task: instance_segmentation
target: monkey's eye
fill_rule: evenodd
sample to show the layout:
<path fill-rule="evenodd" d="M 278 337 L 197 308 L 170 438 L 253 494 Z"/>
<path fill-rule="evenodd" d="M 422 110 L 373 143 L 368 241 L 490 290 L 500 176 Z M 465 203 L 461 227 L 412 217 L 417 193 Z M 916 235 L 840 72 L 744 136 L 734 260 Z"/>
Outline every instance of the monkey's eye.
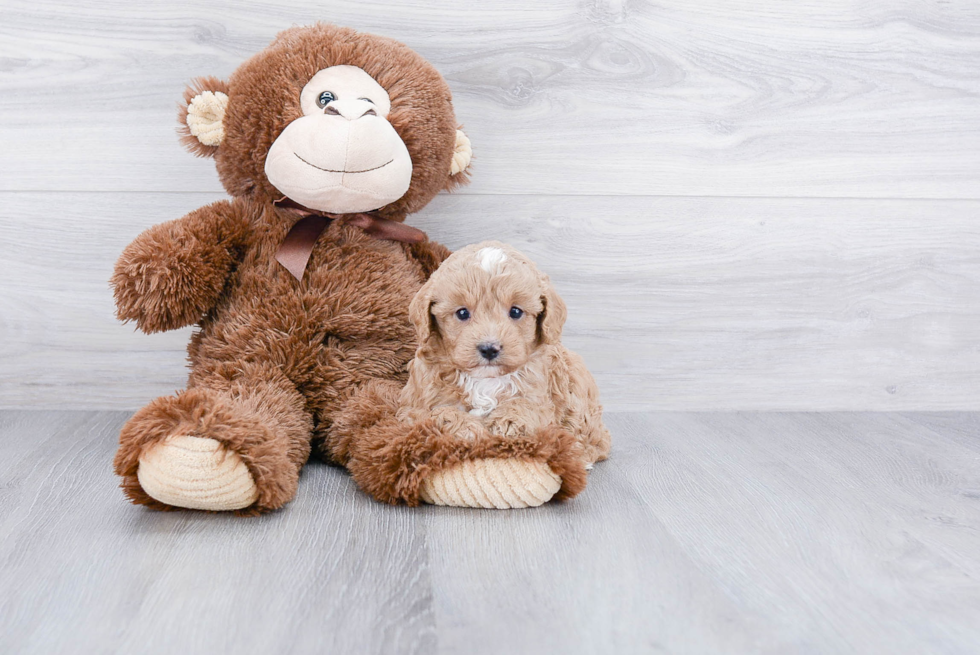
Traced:
<path fill-rule="evenodd" d="M 366 101 L 372 104 L 375 104 L 374 101 L 369 98 L 365 97 L 357 98 L 360 100 Z"/>
<path fill-rule="evenodd" d="M 467 321 L 470 317 L 470 313 L 468 309 L 464 307 L 456 310 L 455 315 L 457 319 L 461 321 Z"/>
<path fill-rule="evenodd" d="M 330 102 L 336 99 L 335 95 L 329 91 L 323 91 L 319 96 L 317 100 L 318 106 L 322 108 L 326 107 Z"/>
<path fill-rule="evenodd" d="M 509 314 L 510 318 L 516 320 L 520 319 L 524 315 L 524 311 L 520 308 L 516 306 L 510 308 Z"/>

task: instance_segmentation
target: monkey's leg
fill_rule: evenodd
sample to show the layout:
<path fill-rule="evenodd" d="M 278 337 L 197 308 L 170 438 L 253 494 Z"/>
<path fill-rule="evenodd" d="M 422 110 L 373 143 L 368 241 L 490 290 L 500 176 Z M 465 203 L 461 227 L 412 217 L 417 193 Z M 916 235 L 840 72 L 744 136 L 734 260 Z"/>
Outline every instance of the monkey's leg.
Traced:
<path fill-rule="evenodd" d="M 255 514 L 280 507 L 295 496 L 300 469 L 309 455 L 312 422 L 304 408 L 304 399 L 289 380 L 275 367 L 253 363 L 237 365 L 232 374 L 193 379 L 188 389 L 174 396 L 158 398 L 135 414 L 124 426 L 115 460 L 115 472 L 123 477 L 123 488 L 131 501 L 158 509 L 186 508 L 215 511 L 237 510 L 240 514 Z"/>
<path fill-rule="evenodd" d="M 335 418 L 325 445 L 331 458 L 347 467 L 358 486 L 381 502 L 418 505 L 420 501 L 436 504 L 504 509 L 539 505 L 552 499 L 559 500 L 573 497 L 585 487 L 586 473 L 576 439 L 568 432 L 556 426 L 545 427 L 526 437 L 505 437 L 486 433 L 473 439 L 461 439 L 443 431 L 434 419 L 407 424 L 394 419 L 400 385 L 394 382 L 376 381 L 365 385 L 347 401 Z"/>

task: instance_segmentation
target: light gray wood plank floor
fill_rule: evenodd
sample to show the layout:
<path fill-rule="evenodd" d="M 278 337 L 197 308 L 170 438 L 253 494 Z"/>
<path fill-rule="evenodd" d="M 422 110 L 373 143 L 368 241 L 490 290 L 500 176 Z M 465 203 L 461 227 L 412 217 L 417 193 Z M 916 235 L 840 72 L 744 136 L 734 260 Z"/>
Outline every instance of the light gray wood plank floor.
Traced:
<path fill-rule="evenodd" d="M 298 498 L 283 511 L 252 519 L 188 512 L 154 513 L 126 504 L 109 469 L 117 432 L 127 412 L 8 411 L 0 413 L 0 653 L 176 652 L 201 653 L 335 652 L 546 653 L 976 653 L 980 648 L 980 414 L 828 413 L 824 414 L 694 413 L 609 414 L 608 421 L 615 439 L 612 459 L 596 467 L 585 494 L 568 503 L 512 512 L 383 506 L 360 494 L 344 471 L 313 462 L 304 471 Z"/>

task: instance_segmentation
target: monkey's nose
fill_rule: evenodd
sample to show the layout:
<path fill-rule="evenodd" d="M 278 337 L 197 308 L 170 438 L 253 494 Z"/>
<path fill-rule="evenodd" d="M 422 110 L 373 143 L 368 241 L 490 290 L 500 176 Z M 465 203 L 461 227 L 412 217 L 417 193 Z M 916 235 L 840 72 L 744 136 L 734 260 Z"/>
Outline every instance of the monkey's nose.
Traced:
<path fill-rule="evenodd" d="M 497 345 L 489 343 L 484 343 L 477 346 L 477 349 L 483 358 L 488 361 L 492 361 L 497 358 L 501 350 Z"/>
<path fill-rule="evenodd" d="M 324 113 L 328 115 L 338 115 L 350 121 L 356 120 L 365 116 L 372 115 L 376 116 L 377 114 L 372 103 L 365 100 L 355 99 L 349 99 L 345 100 L 335 100 L 329 103 L 324 109 Z"/>

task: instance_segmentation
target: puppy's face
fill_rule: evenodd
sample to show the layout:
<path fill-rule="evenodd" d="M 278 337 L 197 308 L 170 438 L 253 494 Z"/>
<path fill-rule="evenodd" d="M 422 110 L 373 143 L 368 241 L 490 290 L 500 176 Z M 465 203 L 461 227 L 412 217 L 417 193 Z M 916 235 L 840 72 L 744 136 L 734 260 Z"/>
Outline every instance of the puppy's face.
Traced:
<path fill-rule="evenodd" d="M 485 247 L 437 272 L 433 277 L 429 297 L 429 310 L 443 355 L 456 370 L 465 372 L 475 377 L 495 377 L 511 373 L 523 366 L 540 343 L 537 319 L 544 310 L 541 276 L 533 267 L 496 247 Z"/>

